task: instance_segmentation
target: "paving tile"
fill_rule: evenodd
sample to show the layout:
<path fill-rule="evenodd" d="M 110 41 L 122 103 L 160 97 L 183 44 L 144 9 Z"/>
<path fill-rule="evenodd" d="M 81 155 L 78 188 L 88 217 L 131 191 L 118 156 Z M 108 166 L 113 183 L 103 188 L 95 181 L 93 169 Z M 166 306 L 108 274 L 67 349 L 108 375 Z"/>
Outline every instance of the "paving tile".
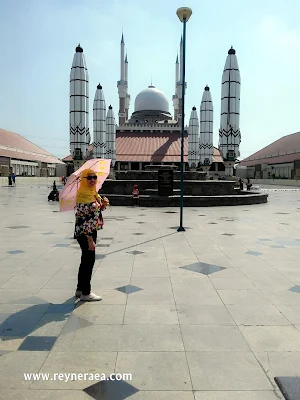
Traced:
<path fill-rule="evenodd" d="M 0 392 L 3 396 L 3 399 L 8 400 L 16 400 L 14 399 L 23 400 L 72 400 L 76 399 L 77 400 L 91 400 L 90 396 L 81 390 L 31 390 L 25 389 L 21 390 L 15 389 L 4 389 Z"/>
<path fill-rule="evenodd" d="M 32 332 L 31 335 L 36 336 L 58 336 L 61 332 L 69 318 L 69 314 L 61 314 L 47 313 L 42 316 L 42 317 Z"/>
<path fill-rule="evenodd" d="M 75 309 L 72 314 L 84 319 L 93 324 L 122 324 L 123 322 L 125 307 L 124 305 L 107 305 L 101 304 L 100 305 L 98 301 L 97 304 L 88 303 Z"/>
<path fill-rule="evenodd" d="M 18 350 L 18 349 L 24 340 L 24 337 L 17 337 L 7 336 L 9 337 L 3 336 L 1 334 L 0 341 L 0 351 L 6 351 L 4 352 L 14 351 Z M 0 393 L 1 395 L 1 390 Z"/>
<path fill-rule="evenodd" d="M 50 351 L 52 348 L 57 338 L 56 336 L 27 336 L 18 349 L 20 351 Z"/>
<path fill-rule="evenodd" d="M 202 305 L 221 305 L 223 304 L 220 298 L 215 290 L 203 290 L 191 289 L 188 291 L 180 289 L 174 289 L 174 296 L 176 304 L 195 304 L 199 306 Z"/>
<path fill-rule="evenodd" d="M 210 277 L 211 281 L 216 290 L 225 289 L 240 289 L 238 290 L 245 289 L 255 289 L 255 287 L 251 281 L 246 277 L 242 278 L 236 278 L 230 277 L 232 278 L 228 278 Z"/>
<path fill-rule="evenodd" d="M 32 382 L 24 380 L 24 373 L 37 373 L 45 361 L 48 356 L 49 352 L 29 352 L 17 351 L 13 352 L 10 352 L 0 357 L 1 372 L 0 377 L 0 389 L 21 389 L 29 388 Z"/>
<path fill-rule="evenodd" d="M 125 314 L 124 323 L 127 324 L 154 324 L 158 325 L 163 324 L 178 324 L 178 320 L 177 313 L 175 307 L 167 305 L 152 305 L 127 305 Z"/>
<path fill-rule="evenodd" d="M 153 304 L 168 305 L 175 306 L 175 304 L 173 294 L 171 290 L 142 290 L 144 291 L 139 291 L 132 294 L 128 297 L 127 305 L 136 304 Z"/>
<path fill-rule="evenodd" d="M 197 272 L 205 275 L 209 275 L 224 269 L 225 268 L 217 265 L 206 264 L 208 263 L 197 262 L 199 263 L 196 263 L 188 265 L 181 267 L 182 268 L 193 272 Z"/>
<path fill-rule="evenodd" d="M 142 288 L 137 287 L 133 285 L 128 285 L 121 287 L 115 289 L 121 292 L 126 294 L 130 294 L 143 290 Z"/>
<path fill-rule="evenodd" d="M 289 289 L 291 292 L 298 293 L 300 294 L 300 286 L 299 285 L 295 285 L 297 286 L 294 286 Z"/>
<path fill-rule="evenodd" d="M 254 251 L 249 251 L 247 252 L 246 253 L 246 254 L 254 256 L 259 256 L 263 254 L 263 253 L 258 252 Z"/>
<path fill-rule="evenodd" d="M 214 390 L 218 391 L 235 390 L 240 390 L 244 391 L 248 390 L 273 390 L 272 386 L 252 353 L 248 352 L 235 352 L 187 352 L 188 363 L 191 375 L 192 383 L 194 390 Z"/>
<path fill-rule="evenodd" d="M 35 305 L 39 305 L 43 304 L 47 306 L 49 306 L 49 303 L 46 301 L 35 296 L 29 296 L 29 297 L 13 300 L 9 303 L 14 304 L 28 305 L 26 304 Z"/>
<path fill-rule="evenodd" d="M 143 278 L 147 277 L 152 278 L 157 277 L 168 278 L 170 275 L 169 271 L 167 267 L 163 265 L 158 265 L 161 263 L 155 263 L 155 265 L 151 265 L 137 266 L 135 265 L 132 270 L 132 277 L 137 278 Z"/>
<path fill-rule="evenodd" d="M 247 343 L 237 327 L 233 326 L 216 326 L 186 325 L 182 325 L 181 329 L 186 352 L 194 351 L 198 352 L 203 351 L 251 351 Z"/>
<path fill-rule="evenodd" d="M 162 277 L 132 277 L 131 280 L 131 284 L 142 288 L 145 290 L 171 290 L 171 281 L 169 277 L 164 278 Z"/>
<path fill-rule="evenodd" d="M 179 325 L 145 325 L 141 324 L 139 325 L 124 325 L 121 332 L 119 347 L 119 351 L 129 352 L 131 351 L 135 352 L 144 351 L 158 351 L 162 352 L 167 351 L 176 351 L 180 352 L 184 351 L 183 343 Z"/>
<path fill-rule="evenodd" d="M 286 305 L 291 306 L 300 305 L 300 297 L 298 293 L 292 292 L 288 290 L 276 290 L 269 289 L 265 290 L 262 291 L 265 295 L 273 304 L 278 305 Z"/>
<path fill-rule="evenodd" d="M 119 353 L 116 365 L 116 369 L 120 373 L 124 373 L 130 370 L 134 378 L 134 384 L 136 388 L 146 390 L 192 390 L 186 358 L 184 352 L 123 352 Z"/>
<path fill-rule="evenodd" d="M 73 304 L 78 300 L 74 297 L 75 289 L 76 286 L 71 289 L 65 290 L 58 289 L 42 288 L 37 294 L 38 297 L 46 302 L 54 304 Z"/>
<path fill-rule="evenodd" d="M 244 305 L 269 305 L 273 304 L 270 301 L 263 293 L 256 289 L 254 290 L 240 290 L 236 289 L 232 290 L 223 289 L 218 291 L 218 293 L 225 305 L 233 305 L 237 304 Z"/>
<path fill-rule="evenodd" d="M 19 230 L 17 229 L 31 228 L 28 226 L 21 225 L 18 225 L 14 226 L 9 226 L 5 228 L 12 229 L 14 230 L 15 229 Z"/>
<path fill-rule="evenodd" d="M 1 289 L 19 289 L 17 288 L 23 289 L 24 287 L 28 290 L 31 290 L 35 292 L 39 290 L 49 281 L 49 277 L 34 277 L 14 276 L 9 280 L 1 286 Z"/>
<path fill-rule="evenodd" d="M 285 325 L 290 325 L 290 321 L 285 318 L 275 306 L 263 304 L 257 305 L 247 304 L 245 307 L 245 304 L 236 304 L 232 305 L 228 305 L 227 308 L 237 325 L 261 325 L 259 326 L 268 325 L 274 326 Z"/>
<path fill-rule="evenodd" d="M 78 351 L 74 352 L 70 351 L 51 351 L 38 373 L 57 373 L 58 370 L 61 373 L 70 373 L 71 370 L 74 373 L 97 373 L 110 374 L 114 371 L 117 353 L 111 352 L 84 352 Z M 82 389 L 97 382 L 95 381 L 73 380 L 66 381 L 55 380 L 51 381 L 34 381 L 31 388 L 35 390 L 38 389 Z"/>
<path fill-rule="evenodd" d="M 194 304 L 182 304 L 177 306 L 178 317 L 180 324 L 195 325 L 210 325 L 214 326 L 223 325 L 235 325 L 235 323 L 227 309 L 224 305 L 203 305 L 199 306 Z"/>
<path fill-rule="evenodd" d="M 70 314 L 74 309 L 74 304 L 51 304 L 48 308 L 46 312 L 48 313 L 61 314 Z"/>
<path fill-rule="evenodd" d="M 100 400 L 104 398 L 108 400 L 125 400 L 133 395 L 139 391 L 134 386 L 127 382 L 122 380 L 118 381 L 114 376 L 113 380 L 104 381 L 98 382 L 82 390 L 89 395 L 92 399 L 96 400 Z"/>
<path fill-rule="evenodd" d="M 29 334 L 35 329 L 43 314 L 31 314 L 26 311 L 21 311 L 14 314 L 8 314 L 3 321 L 0 326 L 0 335 L 6 337 L 20 338 L 25 337 Z"/>
<path fill-rule="evenodd" d="M 214 288 L 210 280 L 207 276 L 203 275 L 205 276 L 200 275 L 191 277 L 191 275 L 188 275 L 188 277 L 180 277 L 176 278 L 172 277 L 171 279 L 172 285 L 172 289 L 175 290 L 187 290 L 185 291 L 194 290 L 213 290 Z"/>
<path fill-rule="evenodd" d="M 12 250 L 10 251 L 6 252 L 13 255 L 16 254 L 20 254 L 25 252 L 21 250 Z"/>
<path fill-rule="evenodd" d="M 273 351 L 267 352 L 264 351 L 260 352 L 255 352 L 255 355 L 265 371 L 269 378 L 273 380 L 275 376 L 300 376 L 300 351 L 291 351 L 293 352 L 285 351 Z"/>
<path fill-rule="evenodd" d="M 210 392 L 212 391 L 195 392 L 195 400 L 242 400 L 240 399 L 247 400 L 281 400 L 279 399 L 285 400 L 279 394 L 274 391 L 267 391 L 224 391 Z"/>
<path fill-rule="evenodd" d="M 288 351 L 299 351 L 300 347 L 300 333 L 295 327 L 291 326 L 240 326 L 241 331 L 248 343 L 250 347 L 253 351 L 257 352 L 268 351 L 266 352 L 275 351 L 281 352 Z"/>
<path fill-rule="evenodd" d="M 296 324 L 300 324 L 300 306 L 292 306 L 280 305 L 276 305 L 276 306 L 281 313 L 293 324 L 296 325 Z"/>

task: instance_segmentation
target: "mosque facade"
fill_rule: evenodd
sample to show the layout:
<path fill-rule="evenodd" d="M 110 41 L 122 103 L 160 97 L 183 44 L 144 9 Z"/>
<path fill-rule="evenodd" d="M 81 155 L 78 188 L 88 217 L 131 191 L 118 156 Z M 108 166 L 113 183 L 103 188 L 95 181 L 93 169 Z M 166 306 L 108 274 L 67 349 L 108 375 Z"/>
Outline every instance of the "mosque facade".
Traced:
<path fill-rule="evenodd" d="M 70 77 L 70 144 L 71 156 L 64 159 L 64 161 L 81 160 L 92 158 L 107 158 L 112 160 L 112 168 L 119 170 L 133 169 L 138 170 L 144 169 L 148 165 L 180 165 L 182 106 L 182 39 L 180 43 L 180 54 L 175 63 L 175 77 L 174 94 L 172 98 L 173 108 L 171 113 L 168 99 L 161 90 L 152 85 L 141 91 L 136 97 L 134 103 L 134 112 L 129 113 L 131 98 L 129 93 L 128 70 L 128 58 L 125 52 L 125 41 L 122 33 L 120 48 L 120 78 L 117 82 L 119 102 L 119 108 L 116 123 L 114 110 L 106 105 L 103 86 L 99 84 L 96 89 L 93 106 L 93 139 L 92 143 L 88 124 L 89 114 L 89 82 L 87 66 L 82 47 L 78 44 L 73 60 Z M 230 174 L 230 170 L 239 154 L 240 135 L 239 124 L 240 78 L 235 50 L 231 48 L 228 53 L 223 74 L 221 96 L 221 123 L 219 133 L 219 143 L 218 148 L 213 146 L 213 104 L 209 86 L 204 87 L 202 99 L 198 114 L 196 107 L 192 108 L 188 126 L 184 130 L 184 158 L 186 170 L 199 168 L 216 172 L 221 171 Z"/>

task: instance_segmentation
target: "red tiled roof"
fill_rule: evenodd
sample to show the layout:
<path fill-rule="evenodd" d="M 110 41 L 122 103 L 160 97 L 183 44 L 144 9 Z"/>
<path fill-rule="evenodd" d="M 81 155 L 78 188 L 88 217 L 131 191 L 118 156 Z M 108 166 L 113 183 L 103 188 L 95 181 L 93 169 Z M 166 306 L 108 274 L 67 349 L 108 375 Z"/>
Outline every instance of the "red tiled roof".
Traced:
<path fill-rule="evenodd" d="M 127 132 L 117 132 L 116 137 L 116 147 L 117 161 L 131 162 L 180 162 L 181 144 L 181 136 L 180 132 L 149 133 Z M 188 162 L 188 136 L 185 132 L 184 143 L 184 158 L 185 162 Z M 218 149 L 214 148 L 213 162 L 223 162 L 223 160 Z M 73 157 L 69 156 L 63 159 L 63 161 L 71 161 Z M 90 145 L 89 150 L 92 151 L 92 145 Z"/>
<path fill-rule="evenodd" d="M 63 162 L 56 157 L 52 155 L 38 146 L 34 144 L 25 138 L 16 133 L 5 130 L 0 128 L 0 155 L 5 157 L 9 157 L 15 159 L 19 159 L 29 161 L 38 161 L 47 163 L 52 164 L 63 164 Z"/>
<path fill-rule="evenodd" d="M 300 159 L 300 132 L 296 132 L 296 133 L 289 135 L 283 137 L 272 143 L 259 151 L 248 157 L 240 162 L 240 165 L 245 166 L 253 166 L 257 164 L 276 164 L 292 162 Z"/>

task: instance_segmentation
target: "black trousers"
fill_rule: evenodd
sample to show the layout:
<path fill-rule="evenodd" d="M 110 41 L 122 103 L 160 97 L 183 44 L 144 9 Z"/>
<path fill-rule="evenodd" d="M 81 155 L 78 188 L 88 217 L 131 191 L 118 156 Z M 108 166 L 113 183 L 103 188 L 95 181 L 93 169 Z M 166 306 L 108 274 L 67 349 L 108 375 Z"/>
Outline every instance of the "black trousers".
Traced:
<path fill-rule="evenodd" d="M 77 239 L 82 251 L 80 267 L 78 273 L 78 279 L 77 290 L 81 290 L 83 295 L 89 295 L 91 291 L 91 280 L 93 268 L 95 261 L 95 251 L 88 250 L 88 238 L 84 235 L 80 235 Z M 97 230 L 92 235 L 94 243 L 96 243 L 97 237 Z"/>

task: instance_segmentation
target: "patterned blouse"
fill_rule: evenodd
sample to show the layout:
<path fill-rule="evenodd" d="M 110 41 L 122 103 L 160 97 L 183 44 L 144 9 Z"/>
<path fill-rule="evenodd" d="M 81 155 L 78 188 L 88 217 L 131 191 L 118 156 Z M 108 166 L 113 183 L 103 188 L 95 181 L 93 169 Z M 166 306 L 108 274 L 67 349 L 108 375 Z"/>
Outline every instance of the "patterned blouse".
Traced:
<path fill-rule="evenodd" d="M 74 237 L 75 239 L 82 234 L 86 235 L 90 235 L 94 232 L 100 229 L 103 224 L 103 222 L 100 204 L 96 201 L 88 204 L 84 204 L 78 203 L 76 204 L 75 225 Z"/>

